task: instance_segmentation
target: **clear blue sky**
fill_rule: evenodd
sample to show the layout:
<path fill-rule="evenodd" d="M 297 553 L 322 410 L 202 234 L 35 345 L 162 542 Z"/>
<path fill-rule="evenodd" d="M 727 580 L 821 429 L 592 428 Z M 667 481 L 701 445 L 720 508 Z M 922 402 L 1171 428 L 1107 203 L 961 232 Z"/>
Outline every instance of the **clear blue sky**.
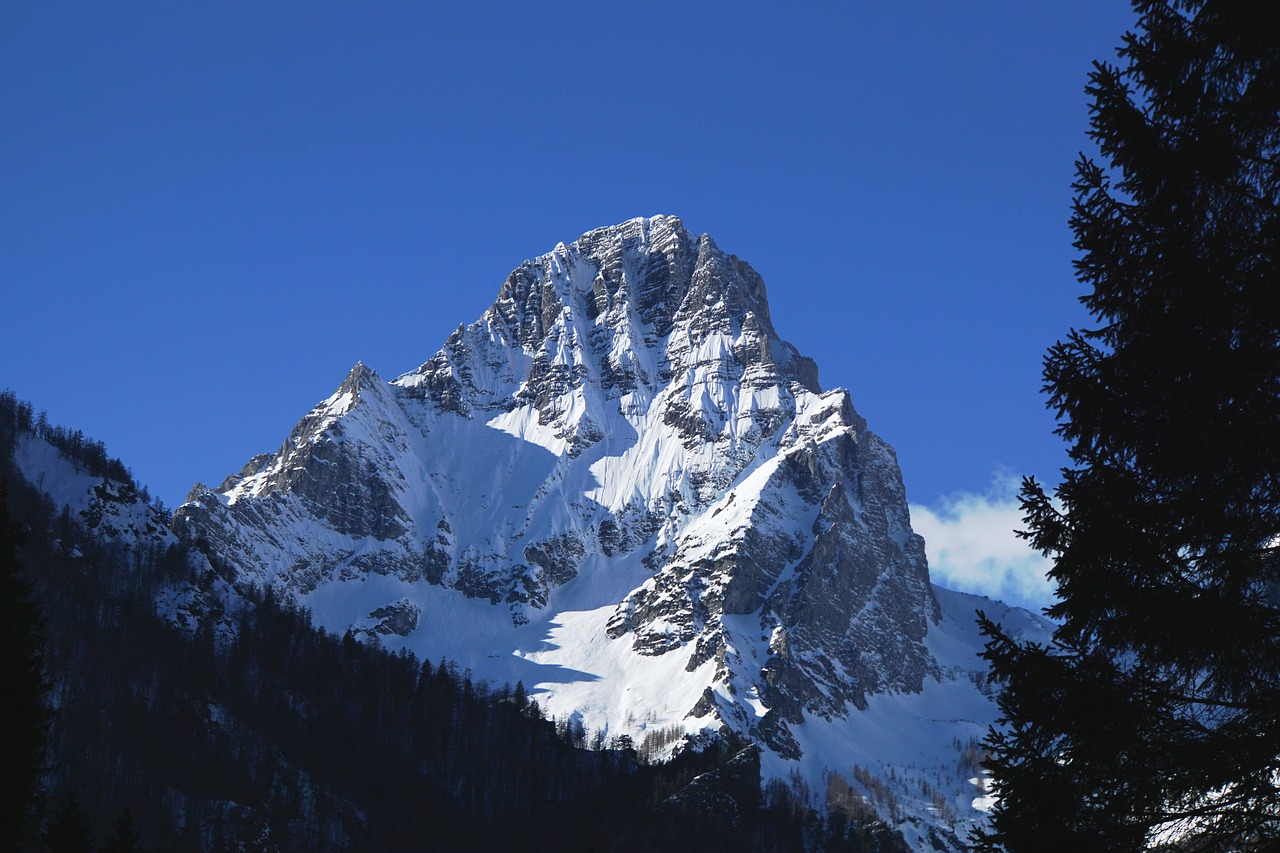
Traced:
<path fill-rule="evenodd" d="M 1133 14 L 1121 0 L 1056 2 L 602 3 L 42 3 L 17 0 L 0 8 L 0 278 L 3 295 L 0 382 L 62 422 L 101 439 L 171 506 L 198 480 L 216 483 L 255 453 L 276 449 L 298 417 L 331 392 L 358 358 L 390 378 L 426 360 L 457 324 L 477 318 L 515 265 L 591 228 L 646 214 L 673 213 L 761 271 L 769 290 L 776 329 L 819 364 L 824 387 L 846 386 L 871 427 L 897 448 L 912 502 L 934 506 L 958 492 L 983 492 L 997 471 L 1054 477 L 1064 458 L 1039 392 L 1042 352 L 1071 325 L 1082 323 L 1067 222 L 1074 157 L 1088 147 L 1084 82 L 1093 58 L 1110 58 Z"/>

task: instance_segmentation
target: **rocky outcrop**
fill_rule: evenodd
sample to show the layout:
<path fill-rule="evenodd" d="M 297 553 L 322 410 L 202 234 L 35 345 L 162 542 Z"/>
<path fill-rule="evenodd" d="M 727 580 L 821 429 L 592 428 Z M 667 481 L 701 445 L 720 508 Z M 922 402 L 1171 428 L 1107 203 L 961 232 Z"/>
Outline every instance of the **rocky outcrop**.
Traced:
<path fill-rule="evenodd" d="M 418 625 L 421 608 L 405 598 L 396 602 L 377 608 L 369 613 L 362 624 L 355 629 L 352 633 L 371 638 L 376 635 L 385 636 L 393 634 L 402 637 L 408 636 Z"/>

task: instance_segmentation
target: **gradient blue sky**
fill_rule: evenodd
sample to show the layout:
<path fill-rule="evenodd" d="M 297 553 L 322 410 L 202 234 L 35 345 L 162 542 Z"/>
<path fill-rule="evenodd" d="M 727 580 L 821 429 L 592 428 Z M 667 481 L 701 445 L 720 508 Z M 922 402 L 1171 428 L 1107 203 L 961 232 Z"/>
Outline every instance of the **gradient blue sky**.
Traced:
<path fill-rule="evenodd" d="M 872 428 L 897 448 L 912 503 L 944 511 L 962 495 L 991 495 L 993 479 L 1031 472 L 1052 481 L 1065 458 L 1039 391 L 1042 352 L 1083 316 L 1067 222 L 1074 157 L 1089 148 L 1084 83 L 1093 58 L 1110 58 L 1133 14 L 1121 0 L 789 3 L 40 3 L 21 0 L 0 7 L 0 283 L 3 293 L 0 382 L 62 422 L 103 440 L 166 502 L 176 506 L 196 480 L 216 484 L 253 454 L 277 448 L 292 425 L 361 359 L 388 379 L 428 359 L 457 324 L 477 318 L 513 266 L 589 229 L 641 215 L 675 213 L 762 272 L 778 332 L 818 362 L 824 387 L 845 386 Z"/>

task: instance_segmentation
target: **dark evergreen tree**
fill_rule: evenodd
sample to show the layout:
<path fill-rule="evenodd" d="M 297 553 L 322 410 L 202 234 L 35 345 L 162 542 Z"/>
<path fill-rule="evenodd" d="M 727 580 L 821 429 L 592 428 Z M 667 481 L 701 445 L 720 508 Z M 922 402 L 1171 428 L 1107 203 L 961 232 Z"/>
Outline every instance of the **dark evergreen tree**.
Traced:
<path fill-rule="evenodd" d="M 1005 685 L 1001 706 L 1006 725 L 987 738 L 998 803 L 982 849 L 1135 850 L 1176 839 L 1185 850 L 1273 850 L 1280 844 L 1280 397 L 1280 5 L 1272 1 L 1135 0 L 1138 24 L 1123 40 L 1118 66 L 1096 64 L 1086 91 L 1092 99 L 1092 135 L 1106 163 L 1080 159 L 1073 216 L 1078 278 L 1092 290 L 1083 299 L 1097 327 L 1072 333 L 1048 351 L 1045 386 L 1072 459 L 1053 500 L 1031 479 L 1022 494 L 1028 539 L 1052 560 L 1059 601 L 1047 612 L 1061 623 L 1049 648 L 1016 643 L 984 619 L 992 671 Z"/>
<path fill-rule="evenodd" d="M 528 699 L 527 692 L 522 680 L 517 680 L 512 699 L 514 705 L 517 712 L 524 712 L 528 704 Z"/>
<path fill-rule="evenodd" d="M 44 835 L 45 847 L 52 853 L 92 853 L 95 849 L 92 837 L 92 827 L 88 816 L 76 798 L 70 794 L 60 799 L 50 819 Z"/>
<path fill-rule="evenodd" d="M 42 618 L 17 554 L 20 526 L 10 520 L 5 489 L 0 485 L 0 631 L 4 632 L 0 645 L 0 704 L 4 730 L 0 748 L 0 810 L 0 832 L 24 843 L 33 829 L 47 744 L 48 712 L 45 702 L 46 683 L 43 668 Z"/>
<path fill-rule="evenodd" d="M 100 853 L 138 853 L 141 849 L 141 838 L 135 828 L 132 813 L 126 808 L 115 821 L 112 832 L 103 843 Z"/>

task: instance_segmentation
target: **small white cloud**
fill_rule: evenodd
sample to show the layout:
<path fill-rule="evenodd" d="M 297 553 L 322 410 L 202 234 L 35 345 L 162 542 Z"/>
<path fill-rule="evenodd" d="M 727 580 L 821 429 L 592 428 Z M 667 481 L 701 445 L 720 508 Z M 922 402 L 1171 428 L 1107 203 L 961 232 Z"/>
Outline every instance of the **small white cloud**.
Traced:
<path fill-rule="evenodd" d="M 1052 603 L 1054 586 L 1045 574 L 1052 565 L 1014 532 L 1025 527 L 1017 497 L 1020 481 L 1008 475 L 997 475 L 986 494 L 958 493 L 944 498 L 935 506 L 912 505 L 910 509 L 913 529 L 925 538 L 931 576 L 935 582 L 947 588 L 989 596 L 1036 611 Z"/>

